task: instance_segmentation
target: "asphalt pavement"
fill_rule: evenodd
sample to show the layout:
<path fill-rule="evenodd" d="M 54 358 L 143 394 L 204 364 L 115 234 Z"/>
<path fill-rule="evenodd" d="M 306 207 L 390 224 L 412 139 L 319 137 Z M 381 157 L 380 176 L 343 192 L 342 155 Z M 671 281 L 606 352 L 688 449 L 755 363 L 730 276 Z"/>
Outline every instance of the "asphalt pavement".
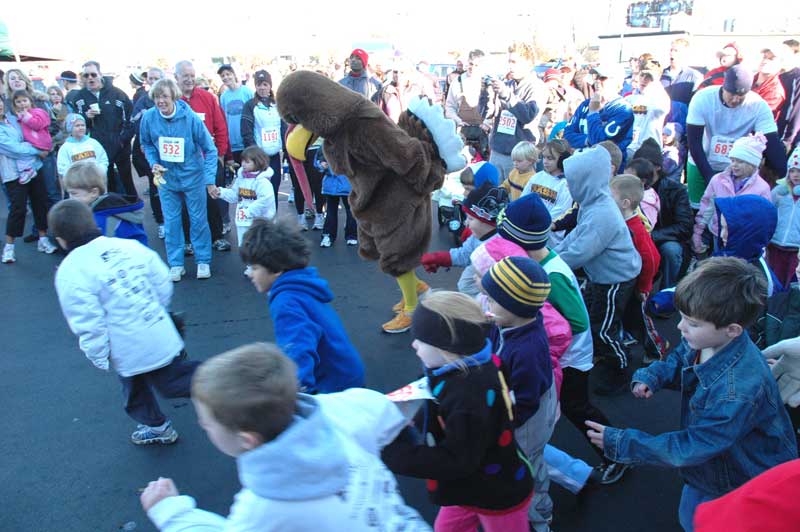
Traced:
<path fill-rule="evenodd" d="M 0 400 L 4 414 L 0 419 L 6 435 L 0 439 L 0 531 L 29 532 L 110 532 L 120 530 L 154 531 L 140 506 L 137 491 L 158 476 L 172 477 L 182 493 L 193 495 L 201 508 L 225 515 L 239 486 L 234 460 L 216 451 L 197 424 L 190 400 L 162 401 L 163 410 L 170 416 L 181 438 L 172 446 L 135 447 L 128 439 L 136 424 L 123 413 L 120 383 L 114 374 L 96 370 L 82 354 L 61 313 L 53 284 L 54 271 L 64 256 L 37 253 L 35 245 L 17 241 L 17 264 L 0 266 L 0 300 L 2 304 L 0 362 Z M 319 249 L 320 231 L 305 233 L 313 248 L 312 263 L 329 282 L 336 297 L 333 304 L 366 364 L 368 387 L 389 392 L 417 378 L 421 371 L 408 334 L 386 335 L 379 326 L 392 317 L 390 307 L 401 298 L 396 283 L 340 239 L 329 249 Z M 196 281 L 194 262 L 187 258 L 187 276 L 175 286 L 172 309 L 187 314 L 186 344 L 190 357 L 202 360 L 247 342 L 274 340 L 265 295 L 258 294 L 244 275 L 234 233 L 227 236 L 234 245 L 233 252 L 214 252 L 211 280 Z M 550 490 L 555 504 L 553 529 L 557 531 L 680 531 L 676 516 L 682 483 L 674 470 L 637 466 L 615 485 L 588 489 L 576 497 L 555 484 Z M 646 402 L 629 395 L 595 401 L 617 427 L 635 427 L 655 434 L 679 427 L 679 394 L 665 390 Z M 598 462 L 588 443 L 566 419 L 560 420 L 551 443 L 593 464 Z M 401 488 L 406 500 L 432 522 L 436 512 L 420 480 L 401 478 Z M 458 269 L 419 276 L 436 288 L 455 289 Z M 448 249 L 452 243 L 446 229 L 433 228 L 432 249 Z M 158 240 L 148 205 L 146 225 L 152 247 L 164 257 L 163 241 Z M 662 333 L 674 344 L 677 337 L 674 322 L 657 321 Z M 282 193 L 278 216 L 294 216 L 294 208 Z M 0 206 L 0 226 L 4 227 L 7 211 L 4 200 Z"/>

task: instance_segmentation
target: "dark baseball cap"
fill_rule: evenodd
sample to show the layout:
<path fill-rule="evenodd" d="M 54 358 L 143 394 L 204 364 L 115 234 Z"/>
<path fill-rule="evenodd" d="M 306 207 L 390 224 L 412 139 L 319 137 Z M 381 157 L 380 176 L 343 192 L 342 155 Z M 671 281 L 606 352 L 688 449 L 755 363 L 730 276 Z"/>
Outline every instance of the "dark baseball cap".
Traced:
<path fill-rule="evenodd" d="M 262 69 L 255 72 L 254 77 L 255 83 L 256 85 L 261 82 L 267 82 L 272 86 L 272 80 L 271 75 L 267 71 Z"/>
<path fill-rule="evenodd" d="M 753 75 L 741 65 L 738 64 L 731 67 L 726 70 L 724 78 L 723 88 L 728 92 L 739 95 L 745 95 L 750 91 L 753 83 Z"/>
<path fill-rule="evenodd" d="M 218 68 L 217 73 L 219 75 L 223 74 L 221 73 L 227 70 L 235 74 L 235 70 L 231 64 L 223 64 Z"/>
<path fill-rule="evenodd" d="M 72 71 L 63 71 L 59 76 L 59 80 L 65 81 L 68 82 L 77 82 L 78 78 L 76 73 Z"/>

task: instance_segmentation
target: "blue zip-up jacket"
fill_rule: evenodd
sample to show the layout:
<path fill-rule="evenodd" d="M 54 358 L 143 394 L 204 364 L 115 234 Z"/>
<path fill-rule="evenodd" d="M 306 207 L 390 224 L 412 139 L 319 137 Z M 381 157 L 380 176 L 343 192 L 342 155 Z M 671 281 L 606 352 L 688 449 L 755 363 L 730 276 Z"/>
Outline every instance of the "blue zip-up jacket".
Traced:
<path fill-rule="evenodd" d="M 606 140 L 611 140 L 620 148 L 623 158 L 618 173 L 622 173 L 625 167 L 627 158 L 627 148 L 632 139 L 634 117 L 631 105 L 624 99 L 620 97 L 608 102 L 596 113 L 589 114 L 589 98 L 581 103 L 564 130 L 564 137 L 574 149 L 592 146 Z"/>
<path fill-rule="evenodd" d="M 537 83 L 541 84 L 537 77 L 533 76 L 519 80 L 510 80 L 504 82 L 509 91 L 506 98 L 497 97 L 495 103 L 493 129 L 490 139 L 490 150 L 509 156 L 515 145 L 522 141 L 534 141 L 534 135 L 527 126 L 539 115 L 540 105 L 536 100 L 537 94 Z M 516 119 L 516 127 L 513 135 L 498 132 L 502 111 L 510 112 Z"/>
<path fill-rule="evenodd" d="M 283 272 L 276 280 L 269 292 L 269 307 L 278 346 L 297 364 L 299 381 L 305 393 L 330 393 L 364 385 L 364 367 L 357 351 L 350 341 L 340 319 L 330 304 L 334 297 L 326 281 L 318 276 L 316 267 L 307 267 Z"/>
<path fill-rule="evenodd" d="M 148 239 L 143 225 L 144 215 L 144 202 L 135 195 L 125 196 L 115 193 L 108 193 L 97 198 L 91 206 L 97 226 L 105 236 L 137 240 L 147 247 Z"/>
<path fill-rule="evenodd" d="M 776 186 L 772 191 L 772 200 L 778 211 L 777 222 L 777 227 L 771 240 L 771 243 L 781 246 L 791 248 L 800 248 L 800 207 L 800 199 L 788 189 L 793 186 L 785 180 L 779 180 Z"/>
<path fill-rule="evenodd" d="M 488 335 L 494 350 L 502 361 L 504 373 L 508 376 L 508 385 L 513 394 L 515 406 L 514 426 L 519 427 L 538 411 L 541 396 L 549 390 L 553 382 L 553 370 L 549 352 L 549 345 L 541 311 L 531 323 L 517 327 L 501 328 L 493 327 Z"/>
<path fill-rule="evenodd" d="M 140 141 L 150 167 L 157 163 L 168 169 L 163 178 L 167 181 L 162 186 L 171 191 L 182 191 L 200 185 L 215 185 L 218 153 L 213 140 L 202 120 L 183 100 L 175 102 L 176 110 L 174 116 L 167 118 L 163 117 L 156 106 L 144 112 L 140 125 Z M 184 162 L 168 162 L 161 159 L 159 151 L 159 137 L 183 138 L 184 142 Z"/>
<path fill-rule="evenodd" d="M 346 176 L 334 174 L 330 167 L 323 169 L 321 163 L 326 161 L 324 154 L 322 149 L 317 149 L 313 165 L 323 174 L 322 187 L 322 194 L 333 196 L 347 196 L 351 193 L 352 188 Z"/>
<path fill-rule="evenodd" d="M 639 370 L 633 376 L 632 383 L 644 383 L 653 393 L 663 388 L 680 389 L 682 397 L 680 429 L 657 435 L 651 435 L 639 430 L 607 427 L 604 434 L 604 453 L 609 459 L 626 464 L 648 464 L 678 468 L 686 483 L 711 497 L 718 497 L 738 487 L 768 469 L 797 457 L 797 447 L 791 423 L 780 396 L 776 382 L 762 354 L 745 332 L 706 362 L 696 365 L 697 351 L 691 349 L 684 341 L 663 360 Z"/>

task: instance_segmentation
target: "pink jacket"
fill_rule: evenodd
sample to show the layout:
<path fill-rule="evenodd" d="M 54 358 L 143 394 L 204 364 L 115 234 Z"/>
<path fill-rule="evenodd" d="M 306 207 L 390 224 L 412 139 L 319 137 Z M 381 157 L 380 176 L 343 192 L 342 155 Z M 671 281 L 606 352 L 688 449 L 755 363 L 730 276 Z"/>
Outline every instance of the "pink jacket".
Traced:
<path fill-rule="evenodd" d="M 711 233 L 718 237 L 717 217 L 715 216 L 714 199 L 717 198 L 747 195 L 757 195 L 771 201 L 771 192 L 768 183 L 756 172 L 746 180 L 745 184 L 737 193 L 734 189 L 733 179 L 729 168 L 713 176 L 702 197 L 699 209 L 695 219 L 694 234 L 696 239 L 703 233 L 706 227 L 710 228 Z"/>
<path fill-rule="evenodd" d="M 558 396 L 560 397 L 560 391 L 563 378 L 563 372 L 559 361 L 569 346 L 572 340 L 572 334 L 569 322 L 548 302 L 545 303 L 541 310 L 543 317 L 543 323 L 547 334 L 555 382 Z"/>
<path fill-rule="evenodd" d="M 49 114 L 45 110 L 37 108 L 32 108 L 19 118 L 19 123 L 22 130 L 23 138 L 37 149 L 45 151 L 50 151 L 53 145 L 52 138 L 48 131 L 51 121 Z"/>

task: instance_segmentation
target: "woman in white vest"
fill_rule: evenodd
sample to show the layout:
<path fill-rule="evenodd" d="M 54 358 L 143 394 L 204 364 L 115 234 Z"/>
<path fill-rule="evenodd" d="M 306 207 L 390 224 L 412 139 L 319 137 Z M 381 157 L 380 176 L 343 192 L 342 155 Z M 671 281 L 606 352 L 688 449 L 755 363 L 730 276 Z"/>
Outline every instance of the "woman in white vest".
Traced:
<path fill-rule="evenodd" d="M 286 126 L 282 121 L 276 107 L 271 75 L 265 70 L 260 70 L 255 73 L 256 94 L 253 99 L 246 103 L 242 113 L 241 124 L 241 132 L 245 147 L 256 145 L 263 149 L 270 158 L 270 167 L 273 171 L 271 179 L 277 210 L 278 194 L 282 174 L 281 167 L 281 155 Z"/>

